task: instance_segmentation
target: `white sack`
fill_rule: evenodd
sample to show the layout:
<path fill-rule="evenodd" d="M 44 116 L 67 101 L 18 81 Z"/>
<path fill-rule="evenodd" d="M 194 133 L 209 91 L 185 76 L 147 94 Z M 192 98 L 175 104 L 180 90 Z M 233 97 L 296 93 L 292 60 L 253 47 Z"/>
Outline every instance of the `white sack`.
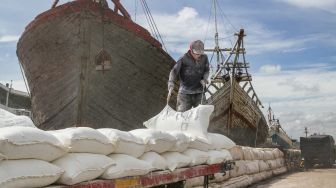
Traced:
<path fill-rule="evenodd" d="M 176 142 L 176 138 L 173 136 L 165 132 L 156 130 L 148 129 L 136 129 L 131 131 L 130 132 L 130 133 L 139 138 L 141 138 L 146 145 L 146 147 L 145 151 L 153 151 L 158 153 L 162 153 L 168 151 L 174 146 Z"/>
<path fill-rule="evenodd" d="M 250 175 L 251 181 L 252 183 L 256 183 L 268 178 L 269 176 L 270 178 L 269 174 L 273 175 L 271 173 L 267 172 L 261 172 L 259 173 Z"/>
<path fill-rule="evenodd" d="M 282 151 L 277 148 L 273 149 L 272 152 L 275 160 L 276 159 L 282 157 L 283 155 Z"/>
<path fill-rule="evenodd" d="M 86 127 L 70 127 L 72 128 L 68 128 L 54 131 L 49 131 L 49 132 L 57 137 L 63 143 L 65 147 L 69 147 L 70 148 L 69 152 L 74 153 L 90 153 L 101 154 L 106 155 L 111 153 L 114 151 L 114 147 L 112 143 L 110 142 L 108 138 L 98 131 L 92 128 Z"/>
<path fill-rule="evenodd" d="M 167 163 L 168 167 L 169 170 L 173 171 L 177 168 L 185 167 L 189 165 L 191 161 L 191 158 L 185 155 L 181 154 L 177 152 L 166 152 L 161 154 L 161 156 L 165 158 Z"/>
<path fill-rule="evenodd" d="M 71 185 L 82 182 L 95 179 L 104 173 L 105 170 L 111 166 L 115 165 L 115 162 L 110 158 L 104 155 L 99 154 L 85 153 L 71 153 L 61 158 L 54 161 L 52 163 L 64 170 L 65 172 L 57 182 L 61 184 Z"/>
<path fill-rule="evenodd" d="M 167 163 L 165 158 L 155 152 L 147 152 L 138 158 L 141 160 L 145 161 L 150 164 L 157 170 L 163 170 L 167 169 Z"/>
<path fill-rule="evenodd" d="M 263 160 L 259 160 L 258 163 L 260 172 L 266 171 L 270 170 L 270 168 L 268 164 L 264 161 Z"/>
<path fill-rule="evenodd" d="M 283 167 L 275 169 L 272 171 L 273 175 L 277 175 L 282 174 L 286 172 L 287 172 L 287 168 L 286 167 Z"/>
<path fill-rule="evenodd" d="M 143 141 L 143 140 L 135 136 L 128 132 L 115 129 L 108 128 L 104 128 L 102 129 L 98 129 L 98 131 L 107 137 L 112 143 L 115 147 L 115 149 L 112 153 L 117 153 L 129 155 L 136 157 L 138 157 L 142 155 L 145 151 L 146 146 Z"/>
<path fill-rule="evenodd" d="M 248 161 L 245 163 L 246 167 L 246 174 L 252 174 L 259 173 L 259 164 L 258 160 L 254 160 L 252 161 Z"/>
<path fill-rule="evenodd" d="M 207 161 L 207 164 L 212 165 L 210 164 L 215 164 L 224 162 L 228 157 L 228 153 L 223 152 L 216 150 L 210 150 L 206 153 L 210 156 L 209 157 Z"/>
<path fill-rule="evenodd" d="M 235 161 L 235 165 L 234 165 L 232 170 L 230 170 L 230 177 L 232 178 L 240 176 L 246 174 L 247 169 L 246 165 L 246 161 L 240 160 L 239 161 Z"/>
<path fill-rule="evenodd" d="M 222 150 L 218 150 L 223 154 L 224 157 L 225 155 L 224 162 L 227 161 L 232 161 L 233 159 L 231 153 L 226 149 L 220 149 Z"/>
<path fill-rule="evenodd" d="M 0 119 L 3 119 L 15 117 L 16 115 L 8 111 L 1 108 L 0 109 Z"/>
<path fill-rule="evenodd" d="M 19 116 L 11 113 L 5 110 L 0 108 L 0 128 L 4 127 L 17 126 L 31 127 L 36 128 L 36 127 L 32 121 L 30 117 L 26 116 Z"/>
<path fill-rule="evenodd" d="M 242 148 L 242 146 L 239 146 L 237 145 L 232 148 L 230 149 L 229 150 L 233 159 L 234 160 L 243 160 L 244 158 L 244 154 Z"/>
<path fill-rule="evenodd" d="M 150 129 L 165 131 L 179 131 L 191 134 L 191 135 L 202 138 L 202 139 L 207 140 L 207 131 L 209 124 L 210 116 L 214 109 L 214 105 L 200 105 L 197 107 L 184 112 L 177 112 L 168 105 L 159 113 L 159 114 L 145 122 L 144 121 L 144 126 Z"/>
<path fill-rule="evenodd" d="M 49 185 L 55 182 L 61 175 L 64 171 L 58 167 L 45 161 L 33 159 L 27 159 L 23 160 L 8 160 L 0 162 L 0 187 L 9 188 L 37 187 L 44 187 Z"/>
<path fill-rule="evenodd" d="M 264 151 L 260 148 L 251 148 L 251 151 L 253 155 L 253 159 L 256 160 L 263 160 L 264 156 Z"/>
<path fill-rule="evenodd" d="M 212 144 L 212 148 L 210 149 L 216 150 L 225 149 L 229 149 L 233 148 L 236 144 L 229 138 L 224 135 L 215 133 L 208 133 L 208 139 L 211 144 Z"/>
<path fill-rule="evenodd" d="M 191 158 L 191 162 L 190 162 L 189 166 L 194 166 L 206 163 L 209 157 L 209 155 L 205 152 L 200 150 L 189 148 L 191 149 L 188 149 L 181 154 L 183 154 Z"/>
<path fill-rule="evenodd" d="M 222 182 L 228 180 L 230 178 L 230 174 L 229 171 L 226 171 L 226 172 L 225 176 L 224 173 L 215 173 L 214 175 L 214 179 L 209 181 L 212 182 L 210 183 L 215 182 L 217 183 Z"/>
<path fill-rule="evenodd" d="M 190 143 L 191 139 L 190 137 L 185 134 L 181 132 L 173 131 L 169 132 L 167 132 L 171 135 L 175 137 L 176 141 L 175 145 L 168 151 L 171 151 L 182 152 L 186 150 L 188 147 Z"/>
<path fill-rule="evenodd" d="M 263 155 L 263 160 L 270 160 L 274 159 L 274 156 L 271 150 L 264 150 L 263 154 L 264 156 Z"/>
<path fill-rule="evenodd" d="M 249 147 L 242 147 L 243 154 L 244 156 L 244 160 L 254 160 L 254 156 L 251 148 Z"/>
<path fill-rule="evenodd" d="M 123 154 L 112 154 L 108 156 L 115 161 L 117 165 L 109 167 L 106 171 L 105 171 L 101 177 L 104 179 L 112 179 L 125 177 L 130 176 L 135 176 L 144 175 L 155 169 L 152 165 L 145 161 L 143 161 L 131 156 Z"/>
<path fill-rule="evenodd" d="M 277 164 L 278 165 L 276 160 L 274 159 L 272 160 L 267 160 L 265 161 L 269 166 L 271 170 L 272 168 L 272 170 L 277 168 Z"/>
<path fill-rule="evenodd" d="M 45 131 L 36 128 L 16 126 L 12 126 L 8 127 L 1 128 L 0 135 L 0 152 L 4 155 L 9 159 L 40 159 L 46 161 L 51 161 L 56 159 L 66 154 L 66 149 L 58 139 L 54 136 Z"/>
<path fill-rule="evenodd" d="M 196 137 L 192 137 L 192 136 L 186 133 L 187 136 L 190 136 L 191 139 L 189 144 L 189 148 L 198 149 L 196 150 L 206 151 L 211 150 L 212 146 L 210 142 L 201 138 Z"/>
<path fill-rule="evenodd" d="M 277 168 L 279 168 L 285 166 L 285 162 L 283 158 L 278 158 L 277 157 L 276 162 L 277 166 L 276 164 Z"/>

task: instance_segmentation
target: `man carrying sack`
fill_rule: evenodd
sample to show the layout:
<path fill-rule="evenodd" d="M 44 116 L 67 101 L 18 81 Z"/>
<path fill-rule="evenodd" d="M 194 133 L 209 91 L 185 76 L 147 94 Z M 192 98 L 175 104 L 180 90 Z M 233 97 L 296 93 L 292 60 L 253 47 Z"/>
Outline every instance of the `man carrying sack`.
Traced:
<path fill-rule="evenodd" d="M 204 95 L 204 89 L 208 83 L 209 71 L 209 63 L 208 58 L 206 54 L 204 54 L 204 45 L 202 41 L 196 40 L 191 43 L 190 48 L 177 62 L 171 71 L 169 77 L 168 85 L 169 95 L 170 95 L 174 87 L 174 82 L 179 75 L 180 84 L 178 93 L 177 98 L 177 111 L 182 112 L 186 111 L 201 104 L 205 98 Z"/>

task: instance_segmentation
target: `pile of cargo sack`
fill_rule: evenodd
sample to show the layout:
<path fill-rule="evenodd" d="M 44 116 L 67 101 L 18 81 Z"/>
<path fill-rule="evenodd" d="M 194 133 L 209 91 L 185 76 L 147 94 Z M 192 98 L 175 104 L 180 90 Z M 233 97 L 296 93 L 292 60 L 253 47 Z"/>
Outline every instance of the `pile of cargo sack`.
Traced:
<path fill-rule="evenodd" d="M 213 111 L 213 105 L 201 105 L 186 112 L 177 112 L 167 105 L 158 115 L 143 123 L 146 129 L 137 129 L 128 132 L 109 128 L 95 129 L 87 127 L 74 127 L 60 130 L 44 131 L 36 128 L 29 118 L 15 115 L 0 109 L 0 187 L 44 187 L 52 184 L 71 185 L 96 179 L 113 179 L 131 176 L 138 176 L 161 170 L 172 170 L 205 164 L 215 164 L 234 160 L 236 164 L 233 169 L 225 174 L 215 174 L 215 182 L 224 182 L 229 186 L 235 186 L 243 183 L 247 185 L 274 175 L 285 172 L 283 154 L 280 150 L 275 149 L 240 147 L 224 135 L 207 132 L 210 116 Z M 187 180 L 186 185 L 190 187 L 202 185 L 198 178 Z"/>

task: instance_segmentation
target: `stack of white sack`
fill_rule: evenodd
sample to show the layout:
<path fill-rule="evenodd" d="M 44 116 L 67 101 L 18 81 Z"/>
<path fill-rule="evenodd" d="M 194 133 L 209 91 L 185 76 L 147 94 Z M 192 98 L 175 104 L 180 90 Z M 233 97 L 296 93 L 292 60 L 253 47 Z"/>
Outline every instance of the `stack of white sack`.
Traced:
<path fill-rule="evenodd" d="M 159 114 L 147 121 L 143 124 L 149 129 L 140 131 L 150 133 L 158 131 L 161 132 L 166 132 L 174 136 L 177 140 L 175 144 L 163 154 L 167 161 L 167 156 L 176 156 L 176 153 L 168 153 L 171 152 L 180 152 L 179 159 L 183 159 L 183 155 L 187 156 L 190 160 L 189 164 L 186 163 L 187 158 L 180 164 L 168 164 L 169 169 L 173 170 L 173 169 L 186 166 L 191 166 L 203 164 L 211 164 L 220 163 L 228 160 L 232 160 L 231 154 L 227 151 L 236 144 L 224 135 L 207 132 L 210 116 L 214 109 L 213 105 L 200 105 L 197 107 L 184 112 L 177 112 L 167 105 Z M 131 133 L 146 139 L 145 140 L 146 143 L 149 136 L 141 134 L 139 134 L 140 130 L 131 131 Z M 180 139 L 186 136 L 187 136 L 187 139 Z M 152 147 L 150 151 L 155 151 Z M 160 148 L 166 148 L 161 146 Z"/>
<path fill-rule="evenodd" d="M 175 142 L 176 144 L 176 138 L 166 133 L 158 131 L 153 131 L 146 129 L 139 129 L 128 132 L 115 129 L 107 128 L 102 129 L 98 129 L 98 131 L 105 135 L 112 143 L 115 147 L 115 150 L 108 156 L 115 160 L 116 164 L 115 166 L 111 167 L 103 174 L 102 178 L 108 179 L 125 177 L 128 176 L 134 176 L 147 174 L 148 172 L 156 170 L 163 170 L 167 169 L 167 163 L 164 157 L 158 154 L 164 152 L 172 147 Z"/>
<path fill-rule="evenodd" d="M 182 154 L 175 151 L 181 151 L 181 148 L 185 148 L 185 144 L 189 143 L 188 137 L 184 136 L 184 137 L 176 133 L 170 134 L 167 132 L 158 130 L 148 129 L 137 129 L 129 132 L 139 138 L 141 138 L 146 147 L 145 152 L 146 150 L 147 158 L 141 157 L 143 158 L 152 165 L 155 165 L 148 155 L 152 157 L 158 158 L 152 154 L 147 154 L 149 152 L 154 152 L 158 154 L 165 159 L 165 165 L 159 165 L 165 167 L 172 171 L 178 168 L 184 167 L 188 166 L 191 161 L 192 160 L 188 157 Z M 179 138 L 183 138 L 183 140 L 176 140 Z"/>
<path fill-rule="evenodd" d="M 36 127 L 32 121 L 28 116 L 19 116 L 11 113 L 5 110 L 0 108 L 0 128 L 4 127 L 17 126 L 32 127 Z"/>
<path fill-rule="evenodd" d="M 115 161 L 116 165 L 112 166 L 105 171 L 101 177 L 105 179 L 109 179 L 120 178 L 128 176 L 134 176 L 143 175 L 157 169 L 166 168 L 166 164 L 161 165 L 162 157 L 157 159 L 157 153 L 152 160 L 150 153 L 143 158 L 150 160 L 148 161 L 136 158 L 138 158 L 144 154 L 146 147 L 142 138 L 135 136 L 129 132 L 108 128 L 104 128 L 102 129 L 98 129 L 98 131 L 107 137 L 114 146 L 115 150 L 108 156 Z M 155 159 L 158 160 L 160 161 L 155 161 Z"/>
<path fill-rule="evenodd" d="M 235 162 L 236 163 L 233 170 L 230 170 L 230 177 L 233 178 L 248 175 L 250 183 L 254 183 L 270 177 L 274 175 L 277 175 L 281 173 L 286 172 L 286 168 L 284 162 L 283 153 L 279 149 L 269 148 L 254 148 L 248 147 L 236 146 L 232 148 L 231 147 L 230 151 Z"/>
<path fill-rule="evenodd" d="M 54 183 L 65 171 L 49 162 L 66 155 L 67 150 L 57 138 L 51 134 L 42 130 L 32 127 L 10 125 L 9 127 L 4 127 L 0 128 L 0 152 L 3 158 L 7 159 L 0 162 L 0 187 L 43 187 Z"/>
<path fill-rule="evenodd" d="M 275 148 L 255 148 L 240 146 L 235 146 L 229 149 L 229 150 L 235 163 L 234 167 L 226 176 L 222 177 L 222 181 L 213 181 L 217 179 L 216 174 L 214 180 L 210 180 L 210 184 L 209 187 L 245 187 L 257 182 L 285 172 L 286 172 L 286 168 L 284 162 L 284 155 L 279 149 Z M 186 184 L 190 187 L 200 187 L 203 182 L 203 177 L 198 177 L 187 180 Z"/>
<path fill-rule="evenodd" d="M 78 183 L 95 179 L 99 177 L 110 167 L 114 166 L 115 164 L 114 160 L 105 155 L 111 154 L 115 149 L 115 147 L 109 139 L 104 135 L 98 131 L 94 129 L 87 127 L 74 127 L 65 129 L 52 131 L 47 131 L 57 137 L 61 141 L 65 147 L 69 148 L 69 153 L 66 155 L 52 162 L 54 164 L 59 167 L 65 171 L 63 175 L 56 182 L 60 184 L 72 185 Z"/>

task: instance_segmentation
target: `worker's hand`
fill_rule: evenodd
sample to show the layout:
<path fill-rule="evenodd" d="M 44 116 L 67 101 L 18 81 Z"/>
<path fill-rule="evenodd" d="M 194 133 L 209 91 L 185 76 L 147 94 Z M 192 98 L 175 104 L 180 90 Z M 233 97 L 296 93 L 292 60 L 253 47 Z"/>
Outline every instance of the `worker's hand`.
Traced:
<path fill-rule="evenodd" d="M 208 81 L 206 80 L 201 80 L 200 83 L 201 83 L 203 88 L 207 86 L 205 85 L 208 84 Z"/>

